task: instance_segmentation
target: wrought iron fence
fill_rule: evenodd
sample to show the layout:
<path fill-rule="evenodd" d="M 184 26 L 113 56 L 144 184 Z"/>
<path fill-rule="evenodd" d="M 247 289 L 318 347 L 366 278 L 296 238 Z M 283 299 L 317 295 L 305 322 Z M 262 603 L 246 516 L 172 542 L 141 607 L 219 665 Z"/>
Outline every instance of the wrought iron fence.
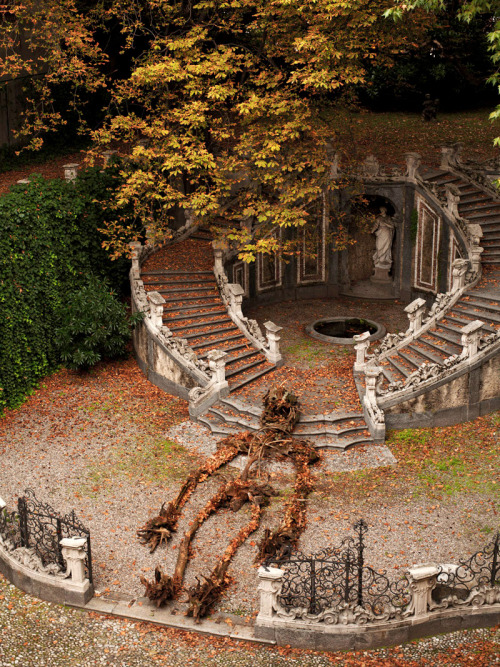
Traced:
<path fill-rule="evenodd" d="M 362 519 L 354 525 L 355 537 L 348 537 L 337 547 L 328 548 L 309 556 L 295 550 L 291 556 L 280 559 L 267 559 L 265 566 L 276 565 L 284 570 L 283 584 L 278 599 L 280 606 L 287 611 L 299 608 L 307 610 L 307 614 L 316 615 L 326 610 L 339 609 L 347 605 L 362 608 L 369 612 L 375 617 L 386 615 L 388 609 L 404 611 L 411 601 L 408 578 L 403 577 L 392 583 L 383 572 L 379 572 L 364 563 L 364 536 L 369 527 Z"/>
<path fill-rule="evenodd" d="M 92 562 L 90 532 L 77 518 L 74 510 L 65 515 L 61 516 L 48 504 L 40 502 L 31 489 L 27 489 L 22 497 L 18 498 L 18 511 L 8 512 L 4 509 L 0 514 L 0 535 L 12 541 L 15 547 L 24 547 L 33 549 L 44 565 L 56 562 L 64 569 L 65 564 L 60 543 L 61 539 L 75 536 L 86 537 L 86 556 L 85 563 L 89 580 L 92 584 Z"/>

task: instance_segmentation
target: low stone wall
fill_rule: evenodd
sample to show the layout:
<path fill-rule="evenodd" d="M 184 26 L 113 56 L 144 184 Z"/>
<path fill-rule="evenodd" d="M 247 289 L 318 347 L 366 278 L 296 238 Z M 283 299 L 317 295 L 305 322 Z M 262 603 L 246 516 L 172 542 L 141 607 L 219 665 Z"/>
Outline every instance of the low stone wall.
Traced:
<path fill-rule="evenodd" d="M 87 578 L 79 582 L 72 578 L 68 579 L 61 576 L 38 572 L 23 564 L 0 544 L 0 573 L 11 583 L 25 592 L 46 601 L 75 606 L 84 606 L 94 595 L 93 587 Z"/>

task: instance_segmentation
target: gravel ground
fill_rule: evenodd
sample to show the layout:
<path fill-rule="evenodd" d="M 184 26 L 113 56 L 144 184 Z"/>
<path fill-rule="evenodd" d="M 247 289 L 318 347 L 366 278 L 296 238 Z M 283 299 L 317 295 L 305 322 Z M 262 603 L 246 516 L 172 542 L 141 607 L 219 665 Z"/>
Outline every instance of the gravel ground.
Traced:
<path fill-rule="evenodd" d="M 500 628 L 458 632 L 427 639 L 390 649 L 352 653 L 323 653 L 274 648 L 197 635 L 168 629 L 161 629 L 146 623 L 135 623 L 70 609 L 41 601 L 24 594 L 5 581 L 0 574 L 0 667 L 62 667 L 70 664 L 76 667 L 91 667 L 98 665 L 137 667 L 152 665 L 178 666 L 191 665 L 253 667 L 312 666 L 316 667 L 360 665 L 365 667 L 372 666 L 470 665 L 485 667 L 499 664 Z"/>

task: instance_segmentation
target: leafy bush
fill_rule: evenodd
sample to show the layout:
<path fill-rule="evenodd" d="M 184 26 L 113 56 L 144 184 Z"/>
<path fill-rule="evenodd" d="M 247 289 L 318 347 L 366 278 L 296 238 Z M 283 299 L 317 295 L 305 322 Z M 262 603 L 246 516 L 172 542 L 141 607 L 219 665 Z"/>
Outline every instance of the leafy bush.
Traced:
<path fill-rule="evenodd" d="M 86 370 L 104 358 L 116 358 L 124 355 L 132 327 L 142 319 L 142 313 L 137 313 L 127 318 L 125 305 L 118 300 L 108 284 L 92 277 L 87 284 L 69 297 L 61 307 L 60 315 L 61 325 L 55 332 L 54 337 L 61 359 L 68 368 Z"/>
<path fill-rule="evenodd" d="M 108 280 L 111 288 L 121 295 L 125 293 L 127 282 L 127 260 L 111 262 L 102 246 L 103 236 L 99 231 L 103 220 L 105 203 L 120 181 L 119 167 L 104 169 L 88 169 L 81 174 L 75 183 L 33 177 L 28 185 L 14 185 L 6 195 L 0 197 L 0 415 L 4 408 L 19 404 L 40 378 L 46 375 L 61 362 L 52 332 L 60 326 L 61 307 L 68 296 L 86 284 L 88 275 L 92 274 L 103 280 Z"/>

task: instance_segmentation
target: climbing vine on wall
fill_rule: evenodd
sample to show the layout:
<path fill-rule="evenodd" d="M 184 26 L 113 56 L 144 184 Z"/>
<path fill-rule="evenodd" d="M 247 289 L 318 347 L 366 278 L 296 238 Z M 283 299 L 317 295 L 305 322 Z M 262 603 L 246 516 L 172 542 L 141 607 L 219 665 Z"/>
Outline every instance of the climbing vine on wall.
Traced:
<path fill-rule="evenodd" d="M 19 403 L 36 384 L 39 379 L 55 368 L 59 360 L 53 333 L 58 324 L 58 315 L 67 297 L 87 282 L 90 274 L 102 279 L 106 278 L 116 291 L 123 294 L 127 261 L 111 262 L 102 247 L 102 236 L 99 230 L 105 214 L 103 203 L 120 180 L 118 167 L 104 170 L 86 169 L 74 183 L 34 176 L 29 184 L 16 184 L 0 201 L 0 412 Z"/>

